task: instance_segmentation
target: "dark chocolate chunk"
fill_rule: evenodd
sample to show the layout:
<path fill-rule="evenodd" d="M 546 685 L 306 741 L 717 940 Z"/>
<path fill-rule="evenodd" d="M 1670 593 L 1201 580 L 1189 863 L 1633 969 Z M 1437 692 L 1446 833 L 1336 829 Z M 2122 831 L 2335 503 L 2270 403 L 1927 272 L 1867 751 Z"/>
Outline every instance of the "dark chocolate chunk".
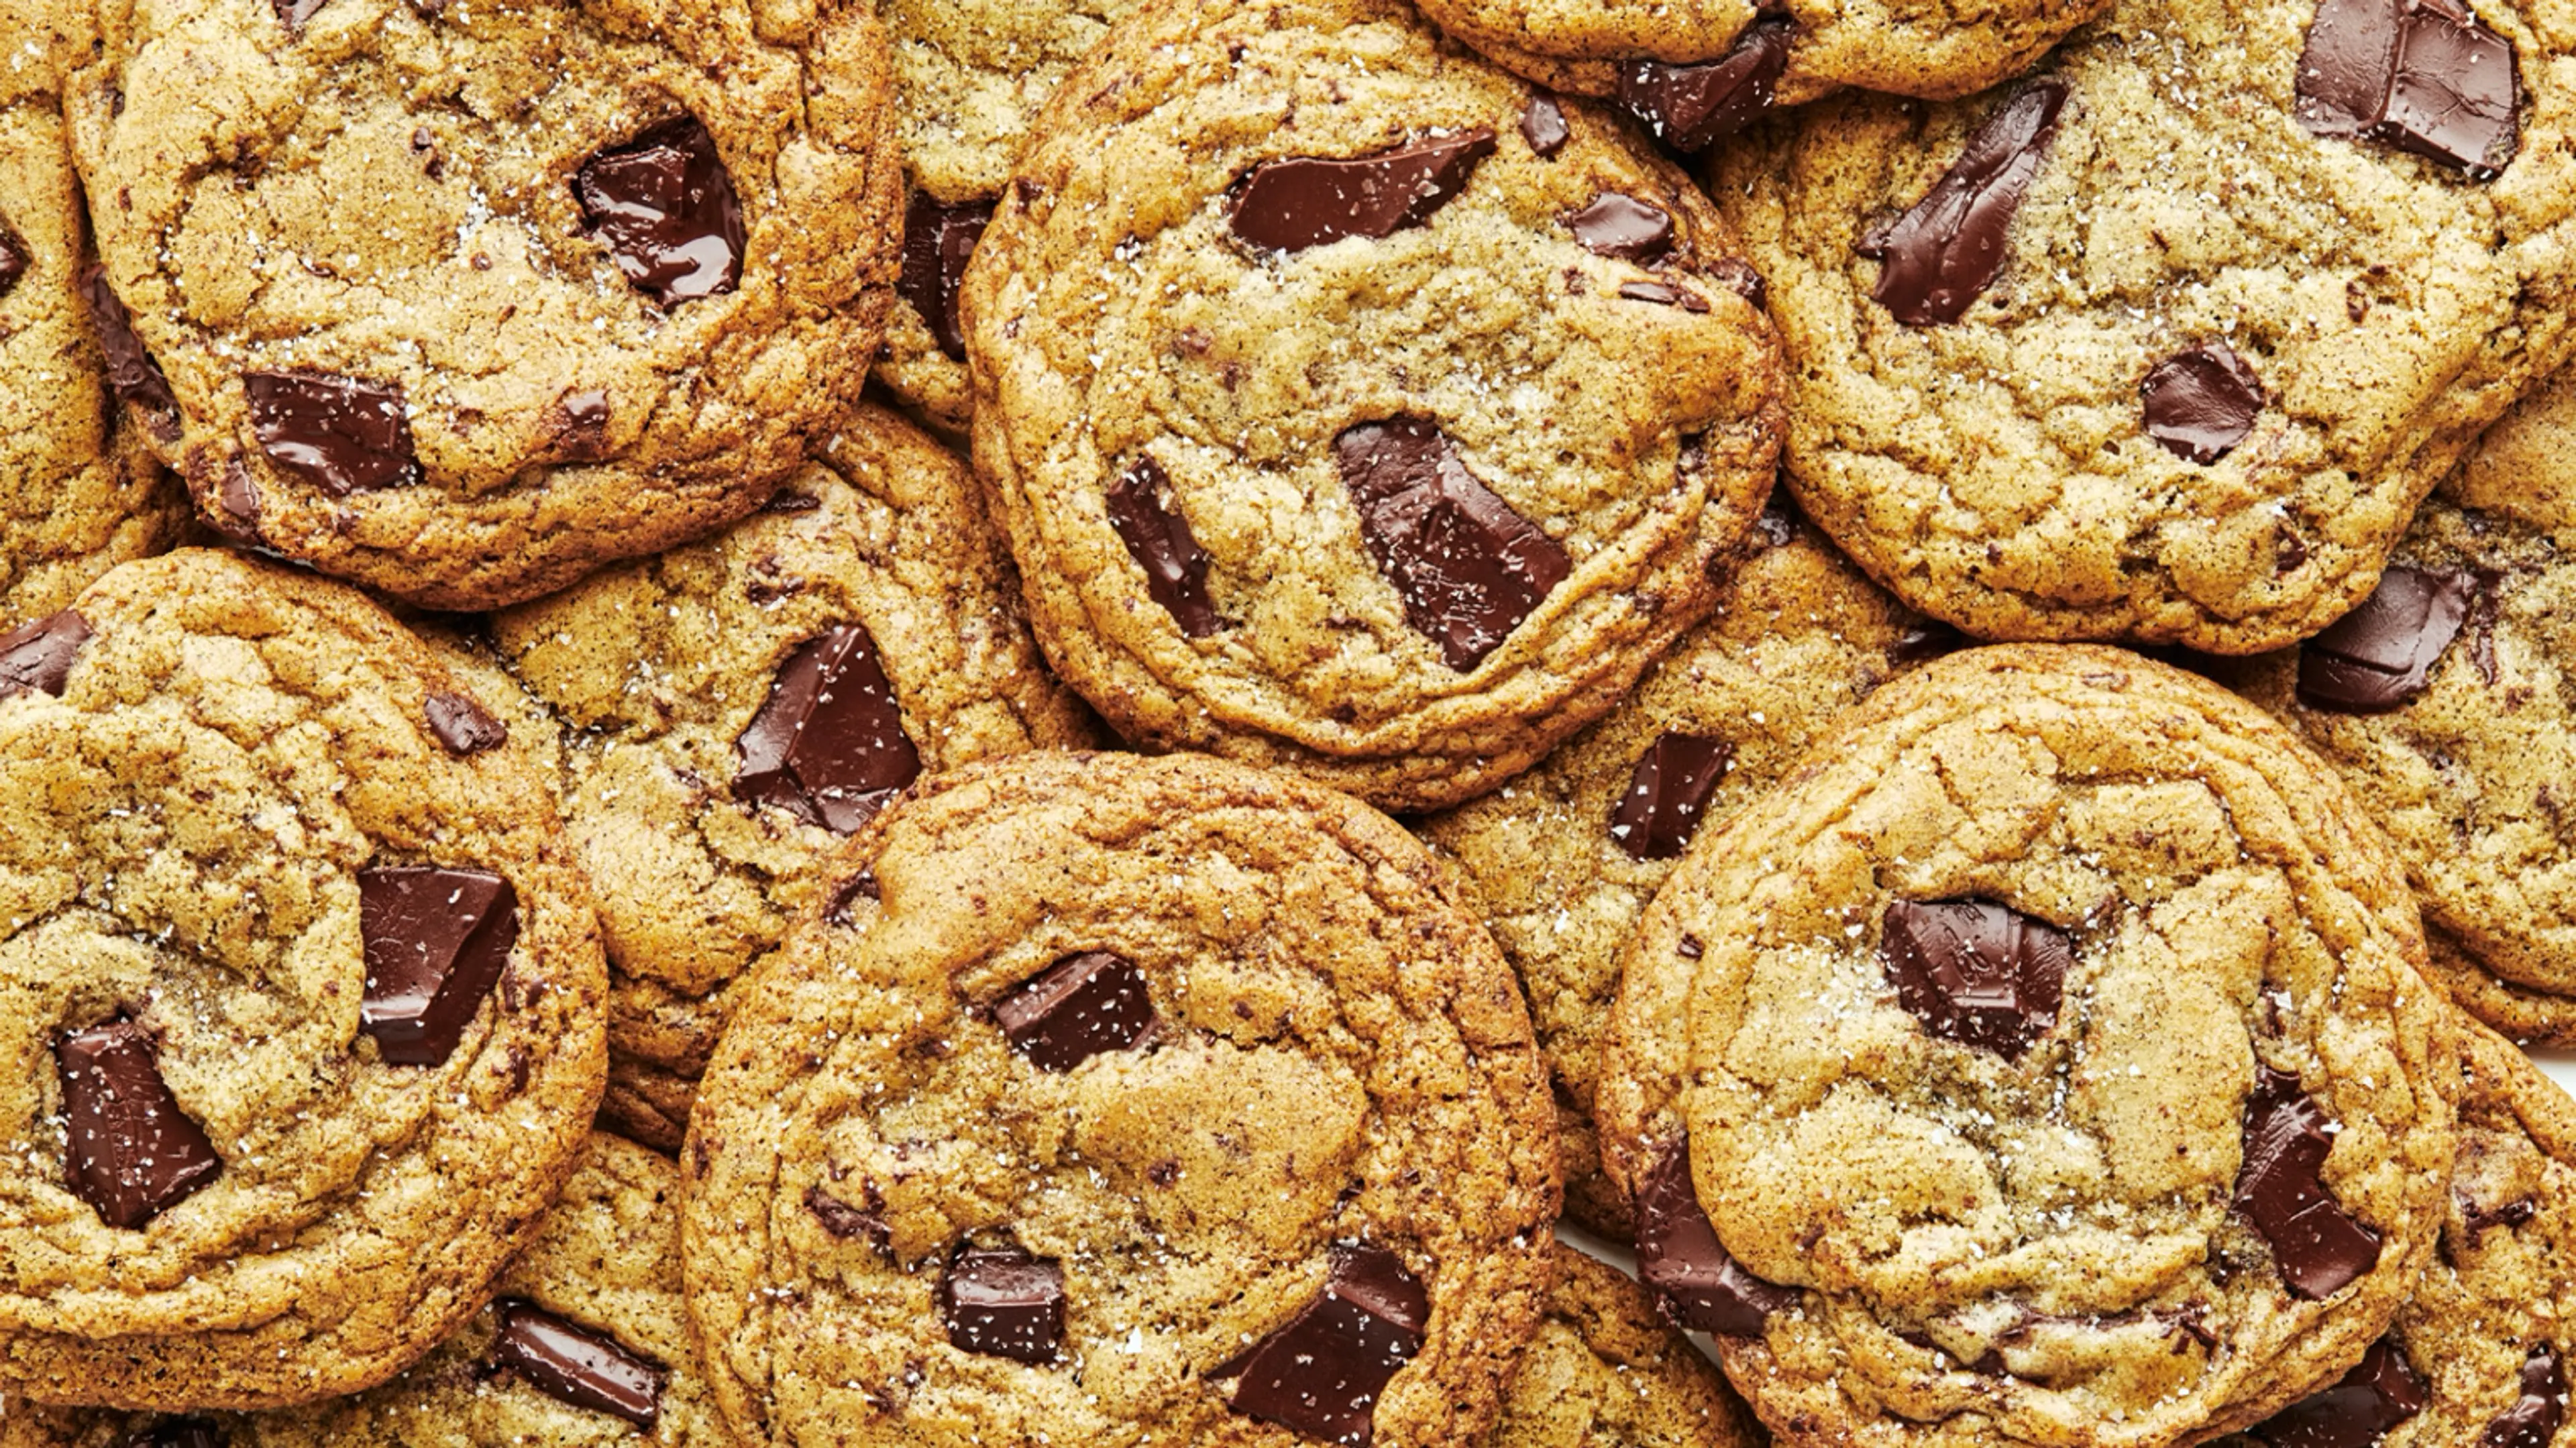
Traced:
<path fill-rule="evenodd" d="M 166 441 L 178 437 L 177 402 L 166 378 L 133 331 L 130 313 L 105 280 L 104 265 L 92 264 L 81 271 L 77 279 L 105 365 L 108 383 L 120 400 L 146 414 L 155 433 Z"/>
<path fill-rule="evenodd" d="M 1869 232 L 1859 247 L 1860 254 L 1884 263 L 1872 294 L 1903 324 L 1928 325 L 1955 322 L 1992 283 L 2005 259 L 2010 225 L 2035 179 L 2069 91 L 2066 83 L 2051 79 L 2032 83 L 1999 107 L 1969 139 L 1958 160 L 1920 201 L 1902 216 Z"/>
<path fill-rule="evenodd" d="M 901 712 L 866 629 L 846 623 L 800 646 L 779 670 L 766 701 L 735 743 L 740 766 L 732 787 L 736 799 L 781 807 L 805 822 L 852 834 L 920 774 L 919 754 L 902 725 Z"/>
<path fill-rule="evenodd" d="M 1520 125 L 1521 134 L 1536 155 L 1544 159 L 1554 158 L 1570 140 L 1570 128 L 1560 104 L 1552 95 L 1540 92 L 1533 94 L 1526 107 Z"/>
<path fill-rule="evenodd" d="M 246 373 L 244 383 L 254 431 L 267 455 L 281 467 L 340 497 L 358 491 L 408 486 L 420 481 L 413 441 L 399 384 L 382 384 L 312 372 Z"/>
<path fill-rule="evenodd" d="M 1925 903 L 1897 900 L 1886 909 L 1879 955 L 1903 1005 L 1934 1035 L 2016 1060 L 2054 1025 L 2073 952 L 2068 937 L 2053 926 L 1998 904 L 1974 899 Z"/>
<path fill-rule="evenodd" d="M 1906 628 L 1889 651 L 1890 662 L 1901 667 L 1924 663 L 1971 646 L 1973 641 L 1953 626 L 1936 620 L 1926 620 Z"/>
<path fill-rule="evenodd" d="M 2169 357 L 2147 372 L 2140 389 L 2147 434 L 2174 454 L 2200 465 L 2214 464 L 2234 449 L 2250 433 L 2267 400 L 2267 393 L 2253 370 L 2224 342 L 2210 342 Z"/>
<path fill-rule="evenodd" d="M 108 1227 L 142 1229 L 157 1216 L 215 1180 L 223 1166 L 204 1131 L 182 1111 L 159 1072 L 157 1041 L 141 1026 L 121 1014 L 105 1023 L 62 1035 L 54 1047 L 67 1131 L 67 1177 L 70 1190 L 93 1208 Z"/>
<path fill-rule="evenodd" d="M 1153 1027 L 1157 1018 L 1145 978 L 1133 963 L 1113 953 L 1094 951 L 1067 957 L 1013 989 L 994 1005 L 994 1017 L 1012 1046 L 1041 1070 L 1065 1073 L 1094 1055 L 1134 1047 Z"/>
<path fill-rule="evenodd" d="M 1677 65 L 1651 60 L 1631 60 L 1621 70 L 1617 92 L 1620 105 L 1641 120 L 1661 142 L 1680 152 L 1697 152 L 1749 125 L 1771 107 L 1775 84 L 1788 63 L 1793 27 L 1785 18 L 1759 17 L 1739 36 L 1727 54 L 1712 62 Z"/>
<path fill-rule="evenodd" d="M 2384 1337 L 2370 1347 L 2359 1363 L 2333 1386 L 2317 1392 L 2248 1430 L 2270 1448 L 2371 1448 L 2387 1431 L 2420 1413 L 2428 1398 L 2428 1387 L 2394 1339 Z"/>
<path fill-rule="evenodd" d="M 1374 1407 L 1389 1381 L 1420 1350 L 1431 1307 L 1423 1285 L 1392 1251 L 1368 1244 L 1338 1243 L 1330 1248 L 1327 1280 L 1322 1293 L 1218 1376 L 1240 1374 L 1229 1405 L 1236 1412 L 1279 1425 L 1321 1442 L 1364 1448 L 1372 1440 Z"/>
<path fill-rule="evenodd" d="M 550 408 L 544 421 L 550 457 L 564 461 L 599 461 L 611 456 L 607 433 L 611 412 L 608 396 L 604 390 L 584 390 L 563 393 Z"/>
<path fill-rule="evenodd" d="M 2296 695 L 2310 708 L 2349 714 L 2387 713 L 2402 707 L 2429 688 L 2429 675 L 2467 618 L 2474 590 L 2472 577 L 2462 570 L 2392 566 L 2384 572 L 2376 589 L 2359 607 L 2301 646 Z"/>
<path fill-rule="evenodd" d="M 1667 731 L 1639 758 L 1628 789 L 1613 810 L 1609 831 L 1614 840 L 1632 859 L 1671 859 L 1680 855 L 1698 825 L 1707 800 L 1732 760 L 1732 745 L 1724 739 Z"/>
<path fill-rule="evenodd" d="M 1652 281 L 1633 281 L 1621 284 L 1617 295 L 1625 299 L 1643 301 L 1665 306 L 1676 306 L 1694 313 L 1707 313 L 1711 306 L 1706 300 L 1687 290 Z"/>
<path fill-rule="evenodd" d="M 1265 163 L 1253 169 L 1239 186 L 1229 219 L 1235 234 L 1251 246 L 1290 253 L 1352 237 L 1384 238 L 1399 230 L 1420 226 L 1464 190 L 1478 164 L 1497 148 L 1493 132 L 1480 128 L 1355 159 L 1292 158 Z"/>
<path fill-rule="evenodd" d="M 864 869 L 844 883 L 829 901 L 825 917 L 827 922 L 848 928 L 856 925 L 854 910 L 858 899 L 879 900 L 881 896 L 879 884 L 871 870 Z"/>
<path fill-rule="evenodd" d="M 1168 611 L 1189 638 L 1206 637 L 1224 628 L 1206 589 L 1210 556 L 1198 546 L 1184 515 L 1166 503 L 1169 479 L 1152 457 L 1140 456 L 1112 481 L 1106 494 L 1109 518 L 1130 553 L 1145 571 L 1149 594 Z"/>
<path fill-rule="evenodd" d="M 2480 24 L 2462 0 L 2322 0 L 2306 39 L 2297 74 L 2297 119 L 2313 135 L 2341 139 L 2367 138 L 2410 151 L 2482 181 L 2497 177 L 2518 151 L 2521 96 L 2511 42 Z"/>
<path fill-rule="evenodd" d="M 2520 1395 L 2514 1404 L 2490 1423 L 2480 1438 L 2480 1448 L 2549 1448 L 2563 1424 L 2569 1392 L 2560 1357 L 2552 1345 L 2544 1344 L 2532 1348 L 2520 1372 Z"/>
<path fill-rule="evenodd" d="M 167 1419 L 127 1438 L 127 1448 L 225 1448 L 229 1438 L 220 1425 L 209 1419 L 193 1417 Z"/>
<path fill-rule="evenodd" d="M 1661 208 L 1618 193 L 1605 193 L 1565 220 L 1580 244 L 1596 254 L 1646 263 L 1666 255 L 1673 248 L 1674 230 L 1670 215 Z"/>
<path fill-rule="evenodd" d="M 62 697 L 76 656 L 93 634 L 84 617 L 74 610 L 65 609 L 21 627 L 0 638 L 0 701 L 31 691 Z"/>
<path fill-rule="evenodd" d="M 503 972 L 520 930 L 514 886 L 500 876 L 486 871 L 432 866 L 396 866 L 359 872 L 362 941 L 367 972 L 359 1030 L 377 1040 L 382 1058 L 392 1065 L 434 1065 L 444 1063 Z"/>
<path fill-rule="evenodd" d="M 2488 1210 L 2463 1202 L 2464 1227 L 2472 1238 L 2493 1227 L 2517 1228 L 2526 1225 L 2537 1216 L 2538 1204 L 2533 1198 L 2525 1197 L 2515 1199 L 2496 1209 Z"/>
<path fill-rule="evenodd" d="M 223 517 L 212 521 L 220 528 L 237 537 L 257 538 L 256 526 L 261 510 L 261 499 L 256 486 L 241 458 L 237 455 L 227 460 L 216 500 Z"/>
<path fill-rule="evenodd" d="M 23 239 L 8 228 L 5 222 L 0 222 L 0 299 L 5 299 L 32 265 L 32 256 Z"/>
<path fill-rule="evenodd" d="M 491 1359 L 499 1366 L 511 1369 L 541 1391 L 567 1404 L 615 1416 L 650 1435 L 656 1426 L 660 1399 L 669 1374 L 660 1364 L 631 1351 L 606 1334 L 581 1327 L 521 1299 L 502 1299 L 496 1306 L 499 1324 Z"/>
<path fill-rule="evenodd" d="M 891 1229 L 881 1214 L 883 1210 L 882 1194 L 872 1184 L 867 1187 L 867 1208 L 854 1206 L 830 1194 L 819 1183 L 808 1189 L 804 1199 L 806 1207 L 829 1234 L 840 1239 L 864 1238 L 882 1253 L 891 1250 Z"/>
<path fill-rule="evenodd" d="M 1635 1216 L 1635 1243 L 1641 1280 L 1658 1294 L 1663 1312 L 1686 1328 L 1726 1335 L 1761 1337 L 1769 1315 L 1797 1304 L 1797 1293 L 1752 1274 L 1726 1251 L 1695 1194 L 1686 1140 L 1669 1147 L 1639 1187 Z"/>
<path fill-rule="evenodd" d="M 574 176 L 574 191 L 586 228 L 608 248 L 613 260 L 630 283 L 667 307 L 737 289 L 747 235 L 734 185 L 705 126 L 693 116 L 683 115 L 651 128 L 625 144 L 600 151 L 584 162 Z"/>
<path fill-rule="evenodd" d="M 1037 1258 L 1017 1247 L 979 1248 L 961 1244 L 953 1253 L 936 1291 L 938 1306 L 950 1343 L 961 1350 L 1040 1366 L 1056 1360 L 1066 1325 L 1066 1302 L 1062 1270 L 1055 1260 Z"/>
<path fill-rule="evenodd" d="M 2325 1113 L 2303 1090 L 2299 1078 L 2258 1063 L 2258 1080 L 2247 1105 L 2243 1126 L 2243 1157 L 2233 1203 L 2271 1246 L 2283 1279 L 2294 1296 L 2321 1300 L 2371 1270 L 2378 1260 L 2381 1234 L 2355 1221 L 2325 1189 L 2319 1174 L 2332 1146 Z"/>
<path fill-rule="evenodd" d="M 271 0 L 272 6 L 280 21 L 290 33 L 299 31 L 310 18 L 327 4 L 329 0 Z"/>
<path fill-rule="evenodd" d="M 989 198 L 948 205 L 916 191 L 908 207 L 898 292 L 929 326 L 941 351 L 953 360 L 964 360 L 964 340 L 958 312 L 959 290 L 968 261 L 994 213 L 995 205 Z"/>
<path fill-rule="evenodd" d="M 1735 258 L 1724 258 L 1705 266 L 1703 273 L 1708 279 L 1734 292 L 1757 309 L 1767 310 L 1768 298 L 1767 281 L 1751 263 Z"/>
<path fill-rule="evenodd" d="M 499 747 L 507 742 L 507 731 L 504 725 L 469 696 L 454 691 L 431 694 L 425 702 L 424 711 L 431 730 L 452 754 L 465 756 Z"/>
<path fill-rule="evenodd" d="M 1363 538 L 1377 564 L 1403 597 L 1409 624 L 1436 644 L 1450 669 L 1469 672 L 1500 644 L 1571 571 L 1568 553 L 1471 475 L 1452 442 L 1430 419 L 1407 416 L 1349 427 L 1335 442 L 1339 472 L 1361 514 Z"/>

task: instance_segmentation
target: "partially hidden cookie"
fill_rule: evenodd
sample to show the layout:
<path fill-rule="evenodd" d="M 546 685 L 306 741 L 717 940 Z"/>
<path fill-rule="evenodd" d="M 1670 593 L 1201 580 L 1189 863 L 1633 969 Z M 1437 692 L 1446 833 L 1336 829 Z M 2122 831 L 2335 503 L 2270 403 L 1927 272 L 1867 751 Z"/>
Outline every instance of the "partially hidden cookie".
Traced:
<path fill-rule="evenodd" d="M 1766 512 L 1740 557 L 1729 562 L 1715 614 L 1676 644 L 1613 711 L 1498 791 L 1422 822 L 1421 834 L 1461 866 L 1474 888 L 1485 920 L 1521 978 L 1557 1094 L 1569 1215 L 1606 1236 L 1625 1242 L 1633 1229 L 1627 1203 L 1601 1173 L 1590 1113 L 1599 1055 L 1619 985 L 1618 956 L 1652 896 L 1699 830 L 1712 829 L 1784 775 L 1839 713 L 1893 675 L 1962 643 L 1955 632 L 1913 615 L 1868 580 L 1792 512 Z"/>
<path fill-rule="evenodd" d="M 495 616 L 494 633 L 505 659 L 569 726 L 566 828 L 595 892 L 612 965 L 610 1121 L 639 1139 L 675 1150 L 733 984 L 782 941 L 791 918 L 830 890 L 813 865 L 915 778 L 1008 751 L 1094 743 L 1090 713 L 1046 673 L 1025 623 L 1008 554 L 985 519 L 967 467 L 889 411 L 863 406 L 760 514 L 705 542 L 613 568 L 564 593 Z"/>
<path fill-rule="evenodd" d="M 1487 1430 L 1547 1299 L 1558 1196 L 1546 1076 L 1507 964 L 1457 897 L 1450 872 L 1393 822 L 1340 794 L 1219 759 L 1041 752 L 976 765 L 929 780 L 813 871 L 833 887 L 741 993 L 690 1123 L 683 1243 L 689 1305 L 719 1405 L 747 1444 L 1103 1443 L 1461 1445 Z"/>
<path fill-rule="evenodd" d="M 1914 606 L 1987 639 L 2128 639 L 2240 655 L 2294 644 L 2361 602 L 2419 501 L 2484 426 L 2545 379 L 2576 342 L 2576 7 L 2567 0 L 2488 0 L 2426 8 L 2395 0 L 2132 0 L 2072 37 L 2031 77 L 1958 102 L 1925 106 L 1853 93 L 1809 108 L 1716 153 L 1709 184 L 1769 281 L 1793 392 L 1783 476 L 1809 514 L 1880 581 Z"/>
<path fill-rule="evenodd" d="M 1777 788 L 1699 841 L 1656 898 L 1630 948 L 1597 1110 L 1609 1173 L 1635 1195 L 1641 1274 L 1688 1324 L 1713 1331 L 1729 1376 L 1775 1432 L 1859 1444 L 2167 1445 L 2192 1442 L 2265 1419 L 2351 1368 L 2409 1298 L 2443 1228 L 2461 1080 L 2454 1013 L 2417 970 L 2424 950 L 2401 870 L 2332 772 L 2257 708 L 2196 677 L 2115 649 L 2009 645 L 1956 654 L 1895 680 L 1849 714 Z"/>
<path fill-rule="evenodd" d="M 119 567 L 58 612 L 0 640 L 0 1078 L 0 1378 L 33 1400 L 139 1409 L 267 1408 L 350 1392 L 391 1377 L 477 1309 L 562 1182 L 590 1125 L 605 1075 L 603 959 L 586 889 L 557 822 L 551 744 L 492 666 L 420 642 L 354 590 L 200 549 Z"/>
<path fill-rule="evenodd" d="M 1768 1439 L 1714 1366 L 1660 1315 L 1649 1294 L 1619 1270 L 1561 1245 L 1554 1252 L 1557 1277 L 1536 1337 L 1522 1355 L 1499 1422 L 1486 1442 L 1488 1448 L 1757 1448 Z"/>
<path fill-rule="evenodd" d="M 657 551 L 745 515 L 804 460 L 806 437 L 828 429 L 859 392 L 893 295 L 901 201 L 885 41 L 868 0 L 776 7 L 735 0 L 544 0 L 502 7 L 378 0 L 107 0 L 101 53 L 74 75 L 65 101 L 111 293 L 146 350 L 135 370 L 177 400 L 179 431 L 156 442 L 210 524 L 235 537 L 427 607 L 488 609 L 559 588 L 609 560 Z"/>
<path fill-rule="evenodd" d="M 975 450 L 1022 568 L 1038 635 L 1061 674 L 1132 741 L 1284 767 L 1395 809 L 1433 809 L 1490 788 L 1600 713 L 1714 601 L 1706 568 L 1744 533 L 1768 492 L 1779 425 L 1777 355 L 1753 277 L 1705 197 L 1622 125 L 1586 105 L 1550 99 L 1452 46 L 1393 0 L 1232 0 L 1148 6 L 1061 85 L 970 263 L 962 303 L 976 395 Z"/>

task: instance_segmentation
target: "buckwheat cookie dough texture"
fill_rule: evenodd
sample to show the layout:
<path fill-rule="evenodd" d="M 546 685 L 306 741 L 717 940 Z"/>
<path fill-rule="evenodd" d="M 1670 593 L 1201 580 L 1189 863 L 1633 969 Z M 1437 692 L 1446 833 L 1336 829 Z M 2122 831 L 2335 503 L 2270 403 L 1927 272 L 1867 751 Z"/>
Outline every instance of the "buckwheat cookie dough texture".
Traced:
<path fill-rule="evenodd" d="M 1650 1295 L 1618 1270 L 1562 1245 L 1555 1252 L 1556 1282 L 1536 1338 L 1524 1353 L 1487 1448 L 1754 1448 L 1767 1440 L 1744 1406 L 1692 1344 L 1660 1317 Z"/>
<path fill-rule="evenodd" d="M 147 1409 L 276 1407 L 367 1387 L 400 1370 L 482 1304 L 492 1278 L 532 1231 L 586 1134 L 604 1077 L 603 962 L 585 888 L 559 830 L 546 742 L 521 709 L 491 697 L 492 672 L 424 646 L 351 589 L 192 549 L 117 569 L 62 611 L 0 642 L 0 1052 L 0 1376 L 34 1400 Z"/>
<path fill-rule="evenodd" d="M 1546 1300 L 1558 1197 L 1545 1073 L 1507 965 L 1457 898 L 1449 871 L 1396 825 L 1344 796 L 1220 760 L 1033 752 L 944 775 L 893 806 L 816 872 L 836 885 L 741 994 L 691 1120 L 683 1243 L 689 1304 L 720 1405 L 745 1442 L 1278 1445 L 1321 1440 L 1405 1448 L 1467 1443 L 1487 1429 Z"/>
<path fill-rule="evenodd" d="M 1985 637 L 2141 639 L 2239 655 L 2292 644 L 2361 602 L 2420 499 L 2474 436 L 2569 354 L 2576 264 L 2576 7 L 2563 0 L 2488 0 L 2409 9 L 2396 0 L 2133 0 L 2072 38 L 2029 80 L 1931 108 L 1857 94 L 1822 103 L 1718 154 L 1709 181 L 1769 281 L 1793 379 L 1785 478 L 1820 525 L 1907 602 Z"/>
<path fill-rule="evenodd" d="M 706 542 L 612 569 L 560 595 L 497 615 L 493 632 L 519 676 L 571 726 L 566 826 L 596 895 L 612 963 L 608 1119 L 637 1138 L 675 1150 L 734 982 L 781 942 L 791 917 L 830 890 L 813 865 L 914 778 L 1013 750 L 1094 743 L 1089 712 L 1045 672 L 1020 610 L 1014 572 L 960 462 L 889 412 L 863 407 L 761 514 Z"/>
<path fill-rule="evenodd" d="M 1649 660 L 1711 606 L 1706 567 L 1748 527 L 1773 477 L 1779 364 L 1756 280 L 1691 182 L 1600 111 L 1541 96 L 1441 39 L 1403 6 L 1371 0 L 1237 0 L 1147 6 L 1060 86 L 969 267 L 962 305 L 977 396 L 975 448 L 1024 571 L 1037 633 L 1060 672 L 1132 740 L 1287 767 L 1393 808 L 1435 808 L 1486 789 L 1607 708 Z"/>
<path fill-rule="evenodd" d="M 2456 1016 L 2416 970 L 2424 951 L 2402 873 L 2331 772 L 2260 711 L 2203 680 L 2113 649 L 2021 646 L 1960 653 L 1893 682 L 1851 713 L 1778 788 L 1701 841 L 1657 897 L 1631 947 L 1598 1107 L 1608 1170 L 1636 1195 L 1642 1272 L 1690 1323 L 1714 1330 L 1730 1377 L 1775 1430 L 1860 1444 L 2181 1444 L 2262 1420 L 2352 1367 L 2410 1295 L 2444 1223 L 2459 1075 Z"/>
<path fill-rule="evenodd" d="M 109 284 L 181 412 L 180 433 L 160 445 L 212 525 L 428 607 L 482 609 L 566 585 L 604 561 L 658 550 L 745 514 L 802 461 L 804 438 L 833 422 L 860 388 L 892 295 L 901 200 L 884 38 L 867 0 L 753 6 L 746 0 L 545 0 L 501 6 L 370 0 L 108 0 L 102 53 L 74 76 L 66 100 Z"/>

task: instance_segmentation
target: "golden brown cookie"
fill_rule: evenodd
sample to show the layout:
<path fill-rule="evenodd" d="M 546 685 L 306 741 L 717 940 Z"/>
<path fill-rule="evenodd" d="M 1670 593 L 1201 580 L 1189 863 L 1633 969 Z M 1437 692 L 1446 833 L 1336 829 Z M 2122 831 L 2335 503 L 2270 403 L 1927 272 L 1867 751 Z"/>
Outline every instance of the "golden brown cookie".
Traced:
<path fill-rule="evenodd" d="M 1707 1358 L 1660 1317 L 1649 1294 L 1618 1270 L 1561 1244 L 1554 1253 L 1556 1282 L 1537 1336 L 1523 1355 L 1487 1448 L 1758 1448 L 1768 1437 Z"/>

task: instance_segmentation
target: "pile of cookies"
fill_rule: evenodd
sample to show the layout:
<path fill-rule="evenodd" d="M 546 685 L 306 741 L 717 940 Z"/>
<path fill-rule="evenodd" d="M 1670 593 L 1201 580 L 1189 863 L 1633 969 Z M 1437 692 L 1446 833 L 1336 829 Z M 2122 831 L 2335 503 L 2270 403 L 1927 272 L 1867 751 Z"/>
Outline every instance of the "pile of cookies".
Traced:
<path fill-rule="evenodd" d="M 2576 1039 L 2576 0 L 1415 0 L 0 0 L 0 824 L 0 1448 L 525 1444 L 1192 1445 L 2171 1448 L 2241 1434 L 2263 1448 L 2554 1448 L 2576 1353 L 2576 1105 L 2516 1047 Z M 1634 1252 L 1636 1278 L 1558 1243 L 1561 1222 Z"/>

